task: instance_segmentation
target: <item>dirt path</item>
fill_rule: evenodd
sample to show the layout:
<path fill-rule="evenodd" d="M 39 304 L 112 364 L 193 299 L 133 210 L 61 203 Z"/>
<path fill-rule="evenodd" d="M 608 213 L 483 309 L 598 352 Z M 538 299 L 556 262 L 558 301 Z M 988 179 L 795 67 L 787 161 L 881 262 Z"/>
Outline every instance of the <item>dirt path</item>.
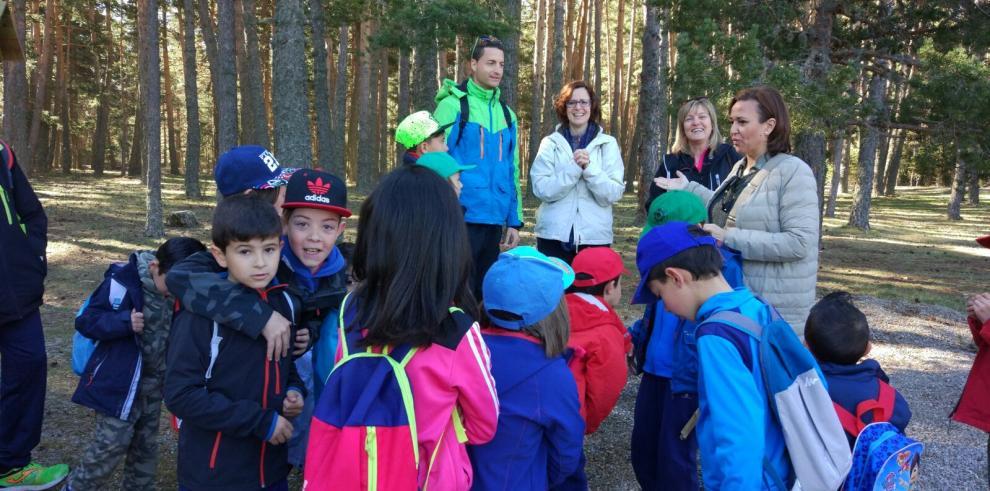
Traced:
<path fill-rule="evenodd" d="M 963 314 L 943 307 L 857 296 L 856 303 L 866 314 L 873 329 L 874 347 L 871 356 L 878 360 L 890 377 L 892 383 L 909 402 L 914 416 L 907 430 L 910 436 L 925 443 L 926 449 L 922 465 L 920 490 L 987 490 L 986 434 L 967 426 L 950 421 L 948 416 L 955 405 L 967 376 L 975 351 Z M 638 490 L 629 461 L 629 443 L 638 378 L 630 378 L 618 406 L 597 432 L 586 440 L 587 472 L 591 480 L 591 490 Z"/>

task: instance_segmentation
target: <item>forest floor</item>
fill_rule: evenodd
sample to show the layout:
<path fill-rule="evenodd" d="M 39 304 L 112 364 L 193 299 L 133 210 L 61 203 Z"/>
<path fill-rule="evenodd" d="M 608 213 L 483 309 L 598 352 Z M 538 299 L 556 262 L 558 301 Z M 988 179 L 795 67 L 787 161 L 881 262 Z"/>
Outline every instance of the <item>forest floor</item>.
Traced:
<path fill-rule="evenodd" d="M 985 278 L 990 278 L 990 251 L 978 247 L 972 238 L 990 232 L 990 205 L 963 206 L 963 222 L 945 219 L 946 188 L 898 188 L 898 197 L 873 199 L 872 230 L 864 233 L 844 226 L 851 200 L 849 196 L 839 197 L 838 218 L 825 220 L 819 277 L 819 293 L 842 289 L 853 292 L 875 331 L 873 353 L 912 406 L 914 417 L 907 432 L 927 445 L 921 480 L 922 489 L 986 489 L 985 434 L 947 419 L 958 398 L 975 351 L 962 315 L 965 296 L 988 289 Z M 74 314 L 87 295 L 98 285 L 109 262 L 122 261 L 134 250 L 154 248 L 159 241 L 143 237 L 145 187 L 137 179 L 78 175 L 36 177 L 33 183 L 49 216 L 49 271 L 43 316 L 49 360 L 48 393 L 42 442 L 34 456 L 43 463 L 65 462 L 74 466 L 91 433 L 94 420 L 92 412 L 69 401 L 79 379 L 72 374 L 70 361 Z M 631 377 L 618 406 L 596 434 L 585 441 L 592 489 L 637 489 L 629 462 L 629 438 L 638 378 Z M 181 177 L 167 176 L 162 180 L 166 212 L 191 209 L 201 222 L 197 229 L 167 229 L 168 236 L 187 235 L 207 241 L 214 199 L 189 200 L 184 197 Z M 635 223 L 635 197 L 629 193 L 615 209 L 616 249 L 622 254 L 630 271 L 634 271 L 635 245 L 640 229 Z M 175 489 L 176 434 L 171 430 L 163 410 L 160 435 L 159 489 Z M 641 308 L 624 305 L 618 311 L 628 325 L 641 314 Z M 534 223 L 536 200 L 530 196 L 526 201 L 527 224 Z M 623 282 L 624 299 L 630 298 L 637 281 L 635 274 Z M 345 240 L 354 241 L 357 216 L 347 229 Z M 536 244 L 530 228 L 523 236 L 523 244 Z M 108 488 L 119 488 L 119 468 Z M 361 202 L 352 195 L 351 208 L 357 212 Z M 210 193 L 212 183 L 203 183 Z"/>

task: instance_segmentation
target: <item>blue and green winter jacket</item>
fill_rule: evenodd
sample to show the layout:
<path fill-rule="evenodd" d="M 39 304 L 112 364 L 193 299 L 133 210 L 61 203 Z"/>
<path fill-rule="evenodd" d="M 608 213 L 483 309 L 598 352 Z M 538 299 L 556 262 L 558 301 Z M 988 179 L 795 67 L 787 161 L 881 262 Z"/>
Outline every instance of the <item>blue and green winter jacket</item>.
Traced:
<path fill-rule="evenodd" d="M 523 224 L 521 191 L 519 178 L 518 145 L 518 125 L 516 116 L 510 109 L 508 122 L 500 100 L 499 88 L 488 90 L 482 88 L 469 79 L 464 84 L 458 85 L 452 80 L 446 79 L 436 96 L 437 108 L 432 116 L 442 125 L 451 125 L 447 131 L 447 142 L 450 154 L 462 165 L 477 165 L 472 169 L 462 171 L 460 178 L 463 185 L 460 200 L 466 210 L 464 219 L 467 223 L 499 225 L 520 228 Z M 469 115 L 462 132 L 460 124 L 462 115 L 462 101 L 466 97 Z"/>

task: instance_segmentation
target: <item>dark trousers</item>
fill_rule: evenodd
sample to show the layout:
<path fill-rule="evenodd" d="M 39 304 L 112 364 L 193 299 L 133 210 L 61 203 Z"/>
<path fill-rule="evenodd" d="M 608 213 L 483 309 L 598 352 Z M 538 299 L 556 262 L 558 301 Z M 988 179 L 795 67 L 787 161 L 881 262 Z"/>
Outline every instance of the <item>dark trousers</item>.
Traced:
<path fill-rule="evenodd" d="M 471 253 L 474 265 L 472 283 L 475 296 L 478 301 L 482 301 L 482 287 L 483 279 L 488 270 L 497 259 L 500 252 L 499 245 L 502 239 L 502 227 L 497 225 L 466 223 L 471 249 Z"/>
<path fill-rule="evenodd" d="M 680 432 L 698 407 L 696 397 L 672 396 L 670 389 L 670 378 L 643 373 L 635 407 L 631 446 L 631 461 L 637 480 L 644 491 L 661 490 L 696 491 L 700 489 L 699 483 L 697 457 L 698 447 L 694 430 L 686 440 L 680 440 Z"/>
<path fill-rule="evenodd" d="M 277 483 L 269 485 L 260 491 L 288 491 L 288 479 L 284 479 Z M 194 491 L 181 485 L 177 486 L 179 491 Z"/>
<path fill-rule="evenodd" d="M 574 258 L 579 251 L 587 248 L 596 247 L 610 247 L 610 244 L 590 245 L 582 244 L 579 249 L 572 244 L 568 244 L 560 241 L 548 239 L 537 238 L 537 249 L 542 253 L 548 256 L 561 259 L 570 264 L 572 263 Z"/>
<path fill-rule="evenodd" d="M 47 358 L 39 310 L 34 312 L 19 320 L 0 325 L 0 474 L 30 464 L 31 451 L 40 443 L 46 390 Z"/>

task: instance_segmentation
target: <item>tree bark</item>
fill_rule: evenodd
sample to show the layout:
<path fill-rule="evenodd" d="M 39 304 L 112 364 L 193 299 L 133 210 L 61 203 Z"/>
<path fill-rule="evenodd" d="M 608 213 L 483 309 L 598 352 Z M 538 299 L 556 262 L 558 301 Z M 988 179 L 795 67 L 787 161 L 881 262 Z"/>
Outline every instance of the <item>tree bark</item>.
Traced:
<path fill-rule="evenodd" d="M 524 160 L 530 162 L 535 158 L 541 140 L 542 120 L 543 113 L 542 108 L 546 102 L 543 96 L 544 90 L 544 77 L 545 73 L 544 60 L 545 39 L 546 31 L 545 26 L 548 0 L 536 0 L 535 37 L 532 71 L 532 84 L 530 104 L 530 121 L 528 146 L 528 154 Z"/>
<path fill-rule="evenodd" d="M 637 217 L 642 218 L 644 214 L 643 205 L 647 196 L 647 190 L 660 161 L 661 147 L 666 140 L 666 104 L 663 99 L 664 87 L 666 83 L 666 72 L 665 61 L 661 55 L 665 50 L 661 34 L 660 20 L 661 10 L 652 2 L 648 0 L 645 3 L 645 26 L 642 39 L 642 70 L 640 75 L 639 108 L 636 127 L 641 129 L 641 137 L 638 150 L 639 174 Z M 669 19 L 669 10 L 665 8 L 663 12 L 663 19 Z"/>
<path fill-rule="evenodd" d="M 275 142 L 276 154 L 287 166 L 312 168 L 308 90 L 307 83 L 307 66 L 304 25 L 305 21 L 302 0 L 278 0 L 275 5 L 275 24 L 273 36 L 273 103 L 275 126 Z"/>
<path fill-rule="evenodd" d="M 621 137 L 621 121 L 619 117 L 621 113 L 622 89 L 621 83 L 623 78 L 623 44 L 625 21 L 625 0 L 618 0 L 617 26 L 615 48 L 615 55 L 612 73 L 612 90 L 610 96 L 610 118 L 609 129 L 611 134 L 619 138 Z"/>
<path fill-rule="evenodd" d="M 956 153 L 956 161 L 953 176 L 950 197 L 947 209 L 947 217 L 951 220 L 962 220 L 961 211 L 961 206 L 963 199 L 963 194 L 965 193 L 967 166 L 961 144 L 957 137 L 955 143 Z"/>
<path fill-rule="evenodd" d="M 842 165 L 844 144 L 844 132 L 839 130 L 834 137 L 831 144 L 832 154 L 832 170 L 829 197 L 825 213 L 826 217 L 835 218 L 836 203 L 842 169 Z"/>
<path fill-rule="evenodd" d="M 438 89 L 437 80 L 437 46 L 435 40 L 431 43 L 427 43 L 421 46 L 416 46 L 414 54 L 413 73 L 412 107 L 417 109 L 424 108 L 431 108 L 435 106 L 434 99 Z"/>
<path fill-rule="evenodd" d="M 3 138 L 14 150 L 17 155 L 23 156 L 19 164 L 25 174 L 30 174 L 32 149 L 29 145 L 28 136 L 28 86 L 25 60 L 18 61 L 8 60 L 3 60 Z M 26 19 L 26 0 L 13 0 L 6 7 L 11 10 L 15 34 L 23 47 L 28 47 L 25 43 Z"/>
<path fill-rule="evenodd" d="M 212 93 L 212 108 L 213 152 L 214 161 L 221 151 L 226 151 L 227 147 L 221 150 L 219 135 L 220 128 L 219 123 L 219 103 L 217 99 L 220 83 L 218 78 L 220 70 L 218 58 L 218 50 L 217 27 L 214 23 L 208 0 L 198 0 L 200 30 L 208 63 Z"/>
<path fill-rule="evenodd" d="M 549 56 L 550 62 L 547 92 L 547 103 L 550 108 L 549 114 L 555 114 L 552 108 L 554 95 L 562 88 L 563 82 L 564 34 L 564 0 L 553 0 L 554 4 L 554 24 L 552 50 Z M 557 122 L 555 117 L 550 124 L 551 128 Z"/>
<path fill-rule="evenodd" d="M 268 121 L 268 113 L 264 94 L 258 31 L 257 9 L 255 0 L 241 0 L 242 8 L 244 51 L 244 56 L 239 73 L 241 90 L 241 106 L 242 110 L 241 119 L 242 124 L 251 121 L 249 130 L 243 132 L 246 139 L 244 143 L 256 144 L 268 148 L 270 144 Z M 237 39 L 242 39 L 239 34 Z"/>
<path fill-rule="evenodd" d="M 193 5 L 193 0 L 183 0 L 182 8 L 186 16 L 182 19 L 183 31 L 183 55 L 184 89 L 186 105 L 186 125 L 185 178 L 185 195 L 190 198 L 200 198 L 202 195 L 199 184 L 199 174 L 201 138 L 201 130 L 199 117 L 196 49 L 194 19 L 196 14 Z"/>
<path fill-rule="evenodd" d="M 225 152 L 238 144 L 237 76 L 235 62 L 235 48 L 234 9 L 233 0 L 219 0 L 217 16 L 218 20 L 217 31 L 217 56 L 216 85 L 214 89 L 218 118 L 217 126 L 218 130 L 217 145 L 219 154 Z"/>
<path fill-rule="evenodd" d="M 178 153 L 177 133 L 175 127 L 175 117 L 173 89 L 169 54 L 168 47 L 167 11 L 167 6 L 165 11 L 162 15 L 162 29 L 161 36 L 163 73 L 165 86 L 164 92 L 166 111 L 166 123 L 168 144 L 167 151 L 169 162 L 169 171 L 171 175 L 176 176 L 181 175 Z"/>
<path fill-rule="evenodd" d="M 147 133 L 147 204 L 145 235 L 149 237 L 162 237 L 164 233 L 163 208 L 161 193 L 161 80 L 161 71 L 159 61 L 159 31 L 157 2 L 150 0 L 139 0 L 138 7 L 142 34 L 140 48 L 144 62 L 140 68 L 141 77 L 145 88 L 144 121 Z"/>
<path fill-rule="evenodd" d="M 98 97 L 97 117 L 94 134 L 91 163 L 94 175 L 98 177 L 103 175 L 106 164 L 106 151 L 108 140 L 108 133 L 110 105 L 109 93 L 111 88 L 111 76 L 113 61 L 112 53 L 114 45 L 109 1 L 106 5 L 105 23 L 108 40 L 106 48 L 107 56 L 99 57 L 100 67 L 97 78 L 100 79 L 100 91 Z M 94 33 L 99 29 L 99 25 L 92 25 Z M 96 23 L 94 14 L 94 24 Z"/>
<path fill-rule="evenodd" d="M 30 121 L 30 126 L 27 147 L 20 150 L 20 156 L 19 164 L 26 169 L 33 169 L 36 164 L 44 167 L 48 155 L 47 148 L 47 139 L 41 139 L 42 114 L 47 109 L 50 96 L 48 88 L 51 77 L 55 45 L 55 33 L 57 29 L 58 9 L 55 0 L 46 0 L 44 21 L 45 31 L 43 46 L 41 50 L 41 57 L 34 72 L 35 76 L 34 105 Z"/>
<path fill-rule="evenodd" d="M 58 78 L 58 87 L 61 104 L 58 104 L 60 124 L 62 128 L 61 135 L 61 172 L 66 175 L 71 173 L 72 164 L 71 125 L 70 112 L 71 102 L 69 98 L 68 79 L 71 67 L 70 43 L 58 42 L 62 49 L 59 61 Z M 59 30 L 64 40 L 66 36 L 66 30 L 70 20 L 69 14 L 63 10 L 61 26 Z"/>
<path fill-rule="evenodd" d="M 572 63 L 569 67 L 569 80 L 583 80 L 585 67 L 584 63 L 588 28 L 589 21 L 588 17 L 590 9 L 589 6 L 589 0 L 581 0 L 580 5 L 579 20 L 577 28 L 577 38 L 575 42 L 574 51 L 572 58 Z"/>
<path fill-rule="evenodd" d="M 874 168 L 879 136 L 878 120 L 885 95 L 884 76 L 876 72 L 872 77 L 869 86 L 869 99 L 873 112 L 868 118 L 866 125 L 861 126 L 861 137 L 858 162 L 858 170 L 859 174 L 857 188 L 849 221 L 849 225 L 865 231 L 870 229 L 869 217 L 870 213 L 874 174 Z"/>
<path fill-rule="evenodd" d="M 509 107 L 515 109 L 518 99 L 518 81 L 520 61 L 519 51 L 520 31 L 513 28 L 503 39 L 505 61 L 502 80 L 500 84 L 500 91 L 502 99 Z M 503 11 L 504 21 L 511 26 L 521 26 L 521 0 L 503 0 Z"/>
<path fill-rule="evenodd" d="M 886 170 L 884 196 L 894 196 L 900 167 L 905 137 L 905 130 L 896 130 L 894 141 L 894 150 Z"/>
<path fill-rule="evenodd" d="M 594 86 L 597 93 L 601 99 L 602 94 L 601 90 L 602 86 L 602 45 L 601 41 L 602 33 L 602 28 L 603 0 L 594 0 L 594 6 L 595 10 L 594 19 L 594 52 L 595 62 L 594 71 L 595 75 Z"/>
<path fill-rule="evenodd" d="M 135 113 L 135 121 L 133 137 L 130 147 L 130 155 L 128 161 L 128 166 L 127 175 L 130 177 L 140 177 L 142 170 L 142 156 L 145 148 L 144 127 L 144 103 L 142 101 L 141 91 L 139 89 L 138 94 L 139 103 Z"/>
<path fill-rule="evenodd" d="M 375 111 L 371 89 L 371 67 L 373 56 L 369 49 L 368 39 L 371 31 L 371 21 L 365 21 L 361 27 L 361 34 L 358 42 L 359 64 L 356 83 L 357 100 L 360 101 L 357 111 L 358 116 L 357 159 L 357 178 L 358 190 L 363 193 L 370 191 L 374 181 L 374 154 L 370 150 L 373 146 Z"/>
<path fill-rule="evenodd" d="M 312 49 L 313 55 L 313 85 L 314 113 L 316 125 L 316 136 L 319 168 L 329 169 L 333 163 L 332 159 L 329 98 L 327 82 L 327 54 L 325 30 L 322 2 L 318 0 L 309 0 L 309 7 Z"/>
<path fill-rule="evenodd" d="M 968 174 L 968 179 L 967 202 L 969 205 L 976 206 L 980 204 L 980 170 L 975 168 L 970 168 Z"/>
<path fill-rule="evenodd" d="M 339 29 L 338 50 L 336 64 L 336 82 L 334 94 L 334 109 L 331 130 L 331 165 L 326 168 L 346 182 L 345 147 L 345 128 L 347 108 L 347 76 L 348 42 L 349 31 L 347 25 L 341 25 Z"/>

